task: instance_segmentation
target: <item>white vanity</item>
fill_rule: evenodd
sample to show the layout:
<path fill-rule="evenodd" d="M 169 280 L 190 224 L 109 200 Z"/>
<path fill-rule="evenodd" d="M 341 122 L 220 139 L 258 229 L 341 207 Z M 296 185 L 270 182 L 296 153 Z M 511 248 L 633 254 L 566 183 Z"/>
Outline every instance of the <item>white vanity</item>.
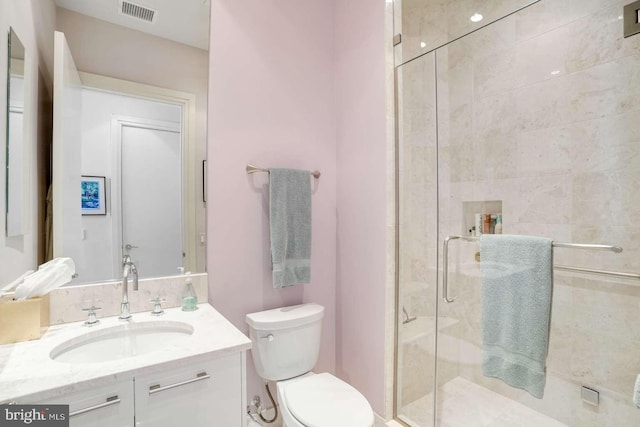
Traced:
<path fill-rule="evenodd" d="M 135 313 L 130 323 L 113 317 L 102 319 L 99 324 L 89 327 L 80 322 L 52 326 L 40 340 L 0 346 L 0 402 L 59 404 L 70 404 L 70 425 L 88 427 L 141 426 L 210 426 L 239 427 L 243 425 L 245 402 L 245 353 L 251 346 L 250 340 L 208 304 L 200 304 L 195 312 L 184 312 L 179 308 L 167 309 L 162 316 L 153 316 L 148 312 Z"/>

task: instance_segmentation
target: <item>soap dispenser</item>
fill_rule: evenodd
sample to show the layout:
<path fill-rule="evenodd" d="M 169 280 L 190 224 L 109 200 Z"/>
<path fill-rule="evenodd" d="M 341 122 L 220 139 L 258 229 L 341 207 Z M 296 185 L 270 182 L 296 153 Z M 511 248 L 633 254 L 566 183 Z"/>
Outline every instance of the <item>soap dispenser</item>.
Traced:
<path fill-rule="evenodd" d="M 198 309 L 198 302 L 196 293 L 194 289 L 191 276 L 191 272 L 186 272 L 185 285 L 184 290 L 182 296 L 182 311 L 193 311 Z"/>

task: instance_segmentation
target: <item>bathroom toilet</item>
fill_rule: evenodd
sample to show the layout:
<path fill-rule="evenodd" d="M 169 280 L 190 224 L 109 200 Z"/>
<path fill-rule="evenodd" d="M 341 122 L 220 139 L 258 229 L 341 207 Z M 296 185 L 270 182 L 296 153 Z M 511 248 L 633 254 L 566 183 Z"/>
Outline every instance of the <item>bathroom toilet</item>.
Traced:
<path fill-rule="evenodd" d="M 315 374 L 311 371 L 317 361 L 320 347 L 321 325 L 325 307 L 312 303 L 247 314 L 246 319 L 249 327 L 252 343 L 252 357 L 258 374 L 265 380 L 277 382 L 277 394 L 284 427 L 372 427 L 374 423 L 373 411 L 365 397 L 350 385 L 328 373 Z"/>

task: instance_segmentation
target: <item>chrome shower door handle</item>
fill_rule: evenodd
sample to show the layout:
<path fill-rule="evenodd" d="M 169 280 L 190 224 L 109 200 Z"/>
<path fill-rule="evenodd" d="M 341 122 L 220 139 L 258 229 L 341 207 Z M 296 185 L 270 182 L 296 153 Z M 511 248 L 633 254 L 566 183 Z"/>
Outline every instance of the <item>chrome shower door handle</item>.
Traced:
<path fill-rule="evenodd" d="M 129 251 L 132 249 L 136 248 L 140 248 L 139 247 L 131 244 L 126 244 L 125 247 L 126 250 Z"/>
<path fill-rule="evenodd" d="M 453 303 L 456 299 L 449 297 L 448 276 L 448 261 L 449 241 L 460 238 L 457 236 L 449 236 L 445 238 L 443 245 L 443 298 L 446 303 Z"/>

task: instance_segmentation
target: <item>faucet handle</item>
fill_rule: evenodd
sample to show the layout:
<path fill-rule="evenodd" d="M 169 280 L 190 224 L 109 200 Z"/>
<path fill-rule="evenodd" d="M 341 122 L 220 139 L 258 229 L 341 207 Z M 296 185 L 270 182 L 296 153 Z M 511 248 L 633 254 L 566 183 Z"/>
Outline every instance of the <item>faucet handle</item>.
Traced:
<path fill-rule="evenodd" d="M 88 313 L 88 319 L 84 323 L 85 326 L 92 326 L 97 324 L 101 321 L 98 318 L 97 320 L 96 311 L 103 309 L 100 307 L 92 306 L 88 308 L 83 308 L 82 311 L 87 311 Z"/>
<path fill-rule="evenodd" d="M 161 305 L 162 302 L 166 302 L 164 298 L 157 297 L 153 299 L 148 300 L 150 301 L 149 302 L 154 304 L 154 307 L 150 315 L 159 316 L 165 313 Z"/>

